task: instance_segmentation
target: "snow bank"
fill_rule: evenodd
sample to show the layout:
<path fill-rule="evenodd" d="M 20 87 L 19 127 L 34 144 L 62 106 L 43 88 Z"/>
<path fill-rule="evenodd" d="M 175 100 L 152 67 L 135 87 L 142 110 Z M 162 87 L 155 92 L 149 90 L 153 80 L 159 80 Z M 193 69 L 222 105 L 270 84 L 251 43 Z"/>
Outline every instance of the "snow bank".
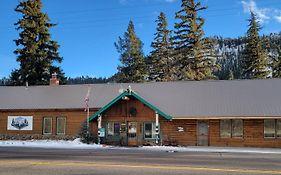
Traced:
<path fill-rule="evenodd" d="M 0 141 L 0 147 L 29 147 L 46 148 L 50 148 L 73 149 L 108 149 L 131 150 L 135 151 L 139 150 L 148 151 L 163 151 L 171 153 L 176 152 L 198 152 L 221 153 L 249 153 L 270 154 L 281 154 L 281 149 L 275 148 L 249 148 L 243 147 L 245 148 L 239 147 L 241 148 L 227 147 L 200 147 L 192 146 L 184 147 L 162 146 L 153 146 L 131 147 L 123 147 L 111 146 L 92 144 L 85 144 L 80 141 L 80 139 L 76 139 L 72 141 L 56 140 L 32 140 L 24 141 L 16 140 Z"/>
<path fill-rule="evenodd" d="M 104 147 L 103 145 L 91 144 L 85 144 L 81 142 L 79 138 L 76 139 L 71 141 L 59 140 L 30 140 L 24 141 L 16 140 L 0 141 L 0 147 L 29 147 L 48 148 L 66 148 L 70 149 L 77 148 L 95 148 L 95 149 Z"/>

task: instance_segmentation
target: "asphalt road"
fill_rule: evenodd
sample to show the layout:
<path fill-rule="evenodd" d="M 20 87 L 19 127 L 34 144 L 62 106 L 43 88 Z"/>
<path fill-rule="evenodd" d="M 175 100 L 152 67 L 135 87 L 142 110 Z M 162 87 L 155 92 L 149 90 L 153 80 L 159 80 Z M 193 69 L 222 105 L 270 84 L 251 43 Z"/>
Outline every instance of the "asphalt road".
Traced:
<path fill-rule="evenodd" d="M 175 152 L 157 151 L 139 150 L 134 148 L 122 149 L 87 149 L 83 150 L 79 149 L 52 149 L 30 148 L 14 148 L 0 147 L 0 175 L 48 175 L 52 174 L 63 175 L 128 175 L 133 174 L 138 175 L 147 174 L 158 175 L 156 174 L 167 175 L 198 175 L 196 174 L 220 175 L 224 174 L 231 175 L 267 174 L 268 175 L 281 174 L 281 155 L 269 154 L 223 153 L 216 152 L 212 153 L 188 152 Z"/>

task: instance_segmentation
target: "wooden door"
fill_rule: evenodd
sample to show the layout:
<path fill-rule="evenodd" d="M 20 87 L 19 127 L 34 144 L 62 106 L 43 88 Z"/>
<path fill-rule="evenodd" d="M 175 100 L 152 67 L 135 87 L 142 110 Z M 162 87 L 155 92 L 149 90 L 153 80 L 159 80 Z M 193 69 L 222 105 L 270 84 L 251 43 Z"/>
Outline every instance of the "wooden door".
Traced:
<path fill-rule="evenodd" d="M 128 122 L 128 146 L 137 146 L 137 131 L 138 127 L 137 122 Z"/>
<path fill-rule="evenodd" d="M 198 120 L 197 127 L 197 145 L 200 146 L 208 146 L 209 144 L 209 138 L 208 140 L 209 136 L 209 125 L 207 120 L 200 120 L 199 122 Z"/>

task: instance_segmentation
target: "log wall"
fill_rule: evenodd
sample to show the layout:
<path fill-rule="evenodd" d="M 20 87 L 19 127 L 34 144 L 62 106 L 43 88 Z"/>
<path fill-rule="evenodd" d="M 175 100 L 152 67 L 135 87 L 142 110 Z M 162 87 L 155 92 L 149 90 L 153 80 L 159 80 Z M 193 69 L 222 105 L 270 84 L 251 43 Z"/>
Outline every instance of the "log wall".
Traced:
<path fill-rule="evenodd" d="M 29 139 L 54 138 L 63 138 L 67 137 L 72 138 L 77 136 L 81 128 L 81 124 L 86 120 L 86 113 L 82 110 L 35 110 L 19 111 L 13 110 L 15 111 L 0 111 L 0 139 L 20 139 L 24 138 Z M 244 119 L 243 122 L 244 129 L 242 138 L 220 138 L 220 120 L 213 120 L 209 120 L 209 146 L 253 147 L 266 147 L 281 148 L 281 139 L 264 138 L 264 119 Z M 137 139 L 136 145 L 155 144 L 155 140 L 151 139 L 144 139 L 143 132 L 143 124 L 146 122 L 155 122 L 155 112 L 139 101 L 133 98 L 128 101 L 123 100 L 116 103 L 107 111 L 106 110 L 102 117 L 102 126 L 106 128 L 107 122 L 117 122 L 121 123 L 134 122 L 138 122 Z M 193 120 L 184 119 L 169 121 L 160 116 L 160 132 L 161 144 L 166 145 L 197 146 L 197 120 L 191 119 Z M 7 122 L 8 116 L 33 116 L 33 131 L 15 131 L 7 130 Z M 66 117 L 66 131 L 65 135 L 56 135 L 56 117 Z M 44 117 L 52 117 L 52 135 L 42 135 L 43 119 Z M 93 131 L 97 136 L 97 121 L 90 122 Z M 137 112 L 135 116 L 130 115 L 129 109 L 132 107 L 136 108 Z M 114 143 L 109 140 L 104 140 L 105 143 L 112 144 L 120 144 L 120 142 Z M 91 111 L 90 116 L 96 111 Z"/>
<path fill-rule="evenodd" d="M 210 127 L 209 134 L 210 132 L 209 142 L 211 146 L 231 146 L 236 147 L 234 146 L 243 147 L 266 147 L 281 148 L 281 138 L 279 139 L 275 138 L 264 138 L 264 120 L 260 119 L 247 119 L 243 120 L 243 122 L 244 127 L 243 136 L 242 138 L 220 138 L 220 120 L 210 120 L 209 125 L 210 123 Z"/>
<path fill-rule="evenodd" d="M 86 112 L 84 112 L 82 108 L 80 111 L 74 110 L 76 111 L 66 110 L 55 110 L 57 111 L 49 110 L 39 110 L 29 111 L 31 110 L 25 111 L 4 111 L 0 112 L 0 139 L 18 139 L 16 138 L 23 139 L 28 139 L 55 138 L 59 138 L 76 137 L 80 131 L 82 122 L 86 120 L 87 116 Z M 7 130 L 7 124 L 8 116 L 33 116 L 33 130 L 28 131 L 16 130 Z M 58 117 L 65 117 L 66 119 L 66 124 L 65 135 L 56 135 L 57 116 Z M 43 118 L 46 117 L 51 117 L 52 119 L 52 134 L 50 135 L 43 135 Z M 91 116 L 93 113 L 95 112 L 91 112 Z"/>

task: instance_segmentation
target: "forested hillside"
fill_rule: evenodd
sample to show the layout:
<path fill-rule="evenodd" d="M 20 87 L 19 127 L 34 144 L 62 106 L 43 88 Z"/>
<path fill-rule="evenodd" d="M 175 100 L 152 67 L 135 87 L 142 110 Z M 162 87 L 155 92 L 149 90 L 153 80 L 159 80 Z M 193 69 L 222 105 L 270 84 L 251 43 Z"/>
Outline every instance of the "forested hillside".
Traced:
<path fill-rule="evenodd" d="M 215 37 L 211 37 L 214 42 L 216 51 L 220 57 L 217 59 L 217 63 L 219 64 L 221 68 L 220 71 L 216 72 L 218 79 L 223 79 L 221 80 L 229 79 L 231 74 L 233 74 L 235 80 L 236 79 L 241 79 L 241 69 L 240 65 L 242 58 L 243 51 L 245 47 L 245 37 L 233 38 L 225 38 L 217 36 Z M 262 40 L 263 40 L 265 44 L 264 46 L 268 51 L 270 56 L 270 60 L 269 62 L 271 63 L 273 59 L 277 59 L 278 55 L 278 51 L 277 46 L 281 47 L 281 32 L 279 33 L 273 33 L 269 35 L 266 35 L 262 36 Z"/>

